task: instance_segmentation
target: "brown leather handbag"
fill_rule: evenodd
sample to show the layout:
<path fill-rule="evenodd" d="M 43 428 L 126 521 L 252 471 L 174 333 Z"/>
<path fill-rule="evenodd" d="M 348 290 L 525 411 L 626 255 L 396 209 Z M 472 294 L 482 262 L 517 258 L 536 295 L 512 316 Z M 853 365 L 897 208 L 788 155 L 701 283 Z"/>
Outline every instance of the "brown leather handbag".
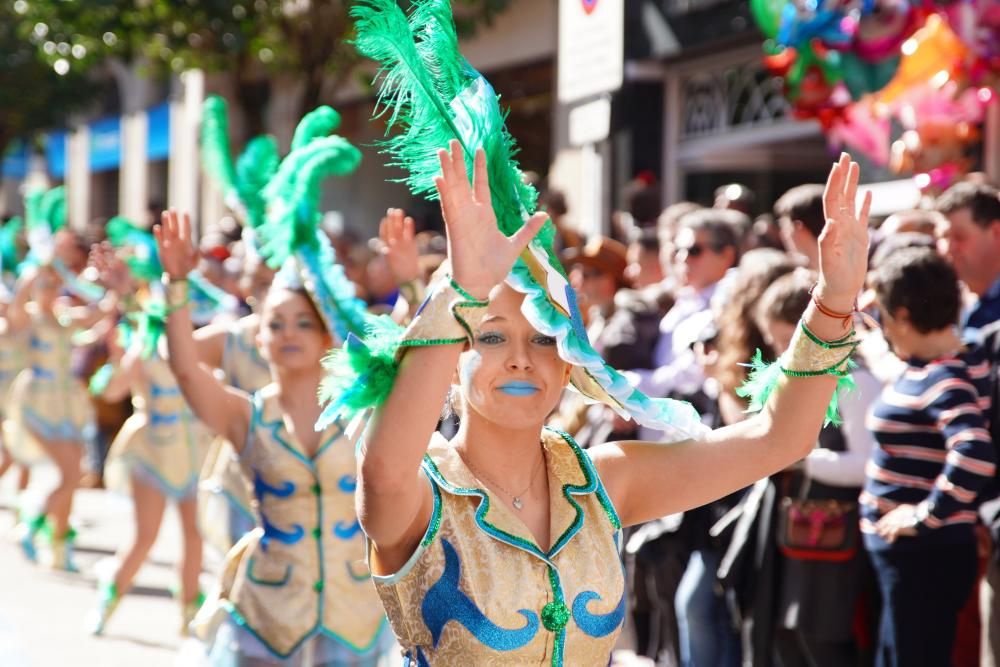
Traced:
<path fill-rule="evenodd" d="M 856 554 L 859 547 L 859 512 L 857 503 L 827 499 L 810 499 L 786 497 L 781 499 L 777 524 L 777 544 L 783 555 L 792 559 L 836 562 L 849 560 Z M 807 480 L 801 495 L 805 497 L 809 484 Z"/>

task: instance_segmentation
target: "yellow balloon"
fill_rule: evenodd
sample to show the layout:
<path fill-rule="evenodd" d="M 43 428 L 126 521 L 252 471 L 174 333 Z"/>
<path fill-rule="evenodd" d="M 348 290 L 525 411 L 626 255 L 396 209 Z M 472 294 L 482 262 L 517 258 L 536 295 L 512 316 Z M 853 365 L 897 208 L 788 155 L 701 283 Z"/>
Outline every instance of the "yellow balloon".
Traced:
<path fill-rule="evenodd" d="M 894 101 L 912 87 L 929 81 L 939 87 L 952 78 L 954 72 L 968 54 L 968 50 L 962 41 L 939 15 L 931 13 L 923 27 L 914 33 L 901 47 L 902 55 L 899 67 L 893 79 L 875 95 L 876 103 L 888 104 Z"/>

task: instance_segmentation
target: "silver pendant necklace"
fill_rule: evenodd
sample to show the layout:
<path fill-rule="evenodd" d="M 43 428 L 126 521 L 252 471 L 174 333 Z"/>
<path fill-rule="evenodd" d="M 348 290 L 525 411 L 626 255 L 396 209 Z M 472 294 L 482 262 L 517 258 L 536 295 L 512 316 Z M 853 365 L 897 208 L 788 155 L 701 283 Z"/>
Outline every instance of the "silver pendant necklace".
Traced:
<path fill-rule="evenodd" d="M 501 491 L 511 499 L 512 505 L 515 509 L 519 511 L 523 509 L 524 504 L 521 497 L 531 489 L 537 477 L 538 470 L 544 468 L 544 451 L 542 454 L 542 465 L 536 466 L 528 485 L 523 491 L 515 495 L 499 484 L 484 475 L 463 456 L 459 451 L 459 456 L 480 482 L 484 481 L 489 482 L 491 486 Z"/>

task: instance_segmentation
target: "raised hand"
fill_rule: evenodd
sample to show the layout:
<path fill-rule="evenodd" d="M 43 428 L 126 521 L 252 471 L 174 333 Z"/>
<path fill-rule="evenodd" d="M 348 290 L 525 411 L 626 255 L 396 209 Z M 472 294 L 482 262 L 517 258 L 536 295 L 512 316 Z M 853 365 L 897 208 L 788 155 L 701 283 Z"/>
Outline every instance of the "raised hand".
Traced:
<path fill-rule="evenodd" d="M 98 272 L 98 284 L 121 295 L 126 294 L 131 291 L 132 284 L 130 272 L 127 265 L 108 242 L 103 242 L 92 247 L 89 258 L 89 262 Z"/>
<path fill-rule="evenodd" d="M 395 280 L 400 285 L 413 281 L 420 277 L 419 253 L 415 236 L 414 222 L 412 218 L 405 215 L 402 209 L 390 208 L 380 222 L 379 235 L 382 242 L 381 252 L 384 257 Z"/>
<path fill-rule="evenodd" d="M 197 254 L 192 243 L 190 217 L 188 213 L 178 214 L 177 210 L 171 209 L 162 213 L 161 224 L 154 226 L 154 234 L 157 244 L 160 261 L 166 274 L 172 279 L 183 279 L 197 266 Z"/>
<path fill-rule="evenodd" d="M 841 312 L 851 312 L 854 308 L 854 302 L 864 285 L 867 271 L 868 247 L 868 219 L 871 202 L 871 192 L 867 192 L 859 211 L 856 202 L 859 174 L 859 165 L 851 160 L 847 153 L 843 153 L 840 159 L 832 168 L 826 184 L 823 201 L 826 224 L 819 238 L 820 275 L 817 295 L 826 306 Z"/>
<path fill-rule="evenodd" d="M 448 252 L 454 280 L 475 298 L 486 298 L 493 287 L 505 279 L 517 257 L 541 228 L 548 217 L 543 213 L 535 213 L 512 237 L 507 237 L 498 229 L 491 201 L 485 153 L 481 149 L 477 150 L 474 161 L 474 183 L 469 183 L 463 151 L 458 141 L 452 140 L 449 151 L 439 150 L 442 174 L 434 180 L 440 197 L 447 234 Z"/>

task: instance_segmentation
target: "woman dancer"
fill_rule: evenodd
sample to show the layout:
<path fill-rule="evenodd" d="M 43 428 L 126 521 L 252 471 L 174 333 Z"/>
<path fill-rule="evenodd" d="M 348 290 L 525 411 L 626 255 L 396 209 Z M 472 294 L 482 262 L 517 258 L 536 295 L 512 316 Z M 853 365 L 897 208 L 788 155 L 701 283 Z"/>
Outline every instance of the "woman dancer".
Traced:
<path fill-rule="evenodd" d="M 541 333 L 521 313 L 525 295 L 504 282 L 515 259 L 545 219 L 536 215 L 510 239 L 496 228 L 483 152 L 476 153 L 474 186 L 470 184 L 458 142 L 440 156 L 442 174 L 436 181 L 448 230 L 452 281 L 435 289 L 405 338 L 406 351 L 387 402 L 375 415 L 364 442 L 359 470 L 358 509 L 370 543 L 369 564 L 396 634 L 413 662 L 447 664 L 503 660 L 526 663 L 606 664 L 624 615 L 624 583 L 618 559 L 618 529 L 706 503 L 783 468 L 810 451 L 838 379 L 823 371 L 846 364 L 851 346 L 832 355 L 823 340 L 844 339 L 844 322 L 821 311 L 849 313 L 865 277 L 868 199 L 857 214 L 854 205 L 859 167 L 844 156 L 831 172 L 825 202 L 829 222 L 821 243 L 822 271 L 814 305 L 810 306 L 783 366 L 787 371 L 762 412 L 751 419 L 669 447 L 646 443 L 611 443 L 583 452 L 566 436 L 542 429 L 572 373 L 555 337 Z M 441 405 L 457 376 L 463 422 L 451 443 L 433 435 Z"/>
<path fill-rule="evenodd" d="M 137 328 L 125 327 L 124 351 L 115 341 L 111 342 L 112 359 L 101 382 L 92 384 L 91 389 L 110 402 L 120 401 L 131 393 L 134 412 L 117 435 L 109 453 L 108 471 L 120 463 L 124 466 L 134 506 L 134 535 L 132 541 L 119 550 L 117 569 L 98 581 L 98 603 L 89 620 L 90 631 L 100 636 L 123 595 L 127 592 L 156 540 L 167 502 L 172 501 L 177 504 L 182 530 L 183 550 L 179 567 L 181 614 L 181 631 L 184 635 L 200 603 L 198 580 L 202 561 L 202 542 L 196 522 L 196 496 L 198 477 L 211 435 L 191 413 L 169 368 L 159 334 L 164 326 L 162 295 L 152 296 L 141 312 L 128 314 L 139 322 Z M 107 286 L 122 294 L 129 294 L 132 287 L 127 268 L 111 248 L 103 248 L 93 254 Z"/>
<path fill-rule="evenodd" d="M 75 531 L 68 525 L 73 499 L 81 477 L 80 465 L 86 439 L 93 436 L 93 411 L 84 386 L 74 375 L 71 364 L 72 336 L 75 330 L 89 326 L 116 309 L 113 297 L 102 300 L 98 308 L 81 312 L 76 316 L 70 314 L 70 305 L 59 297 L 63 279 L 52 265 L 27 268 L 7 312 L 7 322 L 11 332 L 29 331 L 27 375 L 19 379 L 12 393 L 11 404 L 20 428 L 38 444 L 58 468 L 60 480 L 43 503 L 41 514 L 26 520 L 20 545 L 31 560 L 36 558 L 35 537 L 44 526 L 51 547 L 46 564 L 55 569 L 76 570 L 71 557 Z"/>
<path fill-rule="evenodd" d="M 316 396 L 322 372 L 320 361 L 333 340 L 310 295 L 302 286 L 293 258 L 277 277 L 262 304 L 259 347 L 270 364 L 273 382 L 252 396 L 222 384 L 200 365 L 187 311 L 184 278 L 195 263 L 188 218 L 170 212 L 156 232 L 166 277 L 169 309 L 167 328 L 171 367 L 192 409 L 208 426 L 232 443 L 255 490 L 258 527 L 243 537 L 228 554 L 218 597 L 206 604 L 195 623 L 199 634 L 208 641 L 208 656 L 212 665 L 374 665 L 386 649 L 385 619 L 365 569 L 363 540 L 353 506 L 355 439 L 338 422 L 319 433 L 313 428 L 320 411 Z"/>
<path fill-rule="evenodd" d="M 821 240 L 822 276 L 787 355 L 754 373 L 755 406 L 763 411 L 747 421 L 707 433 L 690 405 L 647 398 L 600 358 L 588 342 L 574 295 L 551 249 L 553 231 L 534 210 L 536 198 L 511 159 L 514 148 L 495 92 L 459 53 L 449 2 L 420 0 L 407 17 L 394 0 L 370 0 L 355 7 L 360 51 L 382 62 L 386 116 L 407 126 L 388 142 L 388 151 L 411 172 L 407 181 L 416 193 L 437 190 L 446 224 L 451 277 L 433 286 L 417 317 L 401 335 L 383 320 L 364 341 L 349 340 L 330 365 L 328 418 L 376 406 L 360 452 L 357 510 L 369 542 L 369 566 L 393 628 L 411 664 L 536 664 L 607 665 L 625 614 L 624 581 L 619 555 L 619 529 L 710 502 L 788 465 L 810 451 L 854 347 L 850 312 L 866 275 L 868 198 L 856 211 L 858 168 L 845 154 L 831 171 L 825 201 L 828 224 Z M 568 436 L 542 428 L 567 384 L 645 425 L 663 431 L 671 446 L 639 442 L 608 443 L 583 452 Z M 455 384 L 461 427 L 450 443 L 434 433 L 451 384 Z M 471 184 L 463 146 L 476 150 Z M 450 152 L 439 149 L 450 138 Z"/>

